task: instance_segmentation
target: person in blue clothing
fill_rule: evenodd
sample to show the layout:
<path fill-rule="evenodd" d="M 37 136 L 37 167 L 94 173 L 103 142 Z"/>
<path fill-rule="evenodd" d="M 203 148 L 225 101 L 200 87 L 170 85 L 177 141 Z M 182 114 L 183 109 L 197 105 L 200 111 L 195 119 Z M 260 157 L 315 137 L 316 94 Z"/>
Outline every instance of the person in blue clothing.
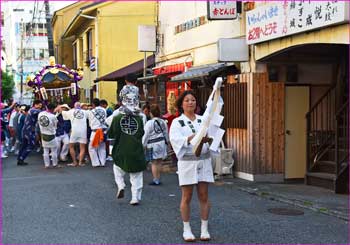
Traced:
<path fill-rule="evenodd" d="M 58 150 L 57 155 L 61 161 L 65 162 L 66 160 L 67 162 L 67 156 L 69 152 L 69 135 L 71 128 L 70 120 L 64 120 L 62 114 L 57 115 L 58 122 L 56 132 L 56 137 L 58 145 Z M 70 110 L 70 108 L 67 104 L 64 104 L 59 106 L 63 109 L 62 110 L 66 111 Z"/>
<path fill-rule="evenodd" d="M 2 142 L 1 149 L 1 158 L 6 158 L 8 157 L 7 152 L 5 149 L 6 148 L 6 144 L 5 143 L 7 138 L 9 139 L 8 122 L 7 114 L 11 112 L 16 104 L 17 103 L 13 101 L 10 107 L 5 108 L 6 105 L 2 103 L 0 107 L 1 109 L 1 118 L 0 116 L 1 124 L 1 144 Z"/>
<path fill-rule="evenodd" d="M 105 110 L 106 108 L 107 117 L 108 117 L 113 114 L 113 112 L 112 108 L 108 107 L 108 102 L 106 100 L 102 99 L 101 101 L 100 99 L 100 106 L 104 108 Z"/>
<path fill-rule="evenodd" d="M 22 143 L 23 140 L 22 135 L 22 130 L 24 125 L 25 119 L 28 114 L 29 109 L 30 111 L 30 106 L 28 105 L 21 105 L 20 110 L 20 114 L 18 118 L 17 130 L 18 134 L 19 148 L 20 150 Z"/>
<path fill-rule="evenodd" d="M 38 115 L 41 111 L 42 105 L 43 105 L 41 100 L 34 100 L 33 105 L 33 107 L 29 110 L 28 114 L 25 119 L 24 124 L 22 131 L 22 143 L 17 160 L 17 165 L 21 166 L 25 165 L 29 164 L 25 162 L 24 161 L 29 154 L 34 148 L 36 144 L 36 124 L 38 119 Z"/>

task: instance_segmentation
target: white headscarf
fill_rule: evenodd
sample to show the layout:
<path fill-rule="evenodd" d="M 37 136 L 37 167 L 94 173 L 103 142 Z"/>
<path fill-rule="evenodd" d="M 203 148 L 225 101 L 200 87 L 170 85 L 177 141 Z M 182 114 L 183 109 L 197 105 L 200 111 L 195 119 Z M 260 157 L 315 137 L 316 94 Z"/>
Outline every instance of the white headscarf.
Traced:
<path fill-rule="evenodd" d="M 126 114 L 137 114 L 140 112 L 139 103 L 139 88 L 133 85 L 125 85 L 121 91 L 120 92 L 119 96 L 121 100 L 122 104 L 120 111 Z"/>

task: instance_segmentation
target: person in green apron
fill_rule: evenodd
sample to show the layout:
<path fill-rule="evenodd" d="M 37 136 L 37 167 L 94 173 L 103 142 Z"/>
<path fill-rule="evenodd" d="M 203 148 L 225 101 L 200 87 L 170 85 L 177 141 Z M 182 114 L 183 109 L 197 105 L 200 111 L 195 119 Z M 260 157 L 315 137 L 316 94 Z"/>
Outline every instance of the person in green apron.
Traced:
<path fill-rule="evenodd" d="M 126 172 L 130 174 L 131 191 L 132 197 L 130 203 L 132 205 L 137 205 L 141 199 L 141 195 L 143 186 L 143 172 L 147 166 L 142 143 L 142 138 L 144 134 L 144 125 L 142 117 L 140 115 L 140 109 L 138 108 L 139 100 L 139 95 L 132 89 L 128 90 L 123 88 L 122 98 L 122 104 L 119 114 L 113 118 L 110 128 L 108 132 L 108 137 L 115 140 L 112 151 L 112 155 L 114 162 L 113 168 L 116 182 L 118 187 L 117 196 L 118 199 L 124 197 L 124 191 L 125 187 L 124 176 Z"/>

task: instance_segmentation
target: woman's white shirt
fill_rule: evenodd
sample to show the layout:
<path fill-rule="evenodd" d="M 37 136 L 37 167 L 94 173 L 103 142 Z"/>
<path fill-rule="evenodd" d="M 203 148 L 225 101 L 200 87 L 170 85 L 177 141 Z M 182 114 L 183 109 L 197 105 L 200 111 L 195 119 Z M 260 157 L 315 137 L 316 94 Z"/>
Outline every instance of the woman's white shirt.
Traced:
<path fill-rule="evenodd" d="M 198 115 L 195 115 L 195 120 L 191 121 L 188 117 L 183 114 L 179 117 L 174 119 L 172 122 L 169 133 L 170 137 L 170 141 L 174 151 L 178 159 L 181 160 L 184 155 L 195 155 L 192 151 L 193 147 L 188 141 L 188 137 L 198 132 L 199 132 L 202 121 L 202 116 Z M 207 144 L 204 144 L 202 150 L 201 155 L 207 153 L 209 149 Z"/>
<path fill-rule="evenodd" d="M 166 158 L 167 154 L 167 145 L 164 143 L 169 141 L 167 126 L 164 120 L 163 120 L 159 118 L 154 118 L 146 122 L 144 129 L 145 133 L 142 139 L 142 144 L 143 142 L 144 147 L 151 148 L 153 149 L 153 159 L 162 159 Z"/>

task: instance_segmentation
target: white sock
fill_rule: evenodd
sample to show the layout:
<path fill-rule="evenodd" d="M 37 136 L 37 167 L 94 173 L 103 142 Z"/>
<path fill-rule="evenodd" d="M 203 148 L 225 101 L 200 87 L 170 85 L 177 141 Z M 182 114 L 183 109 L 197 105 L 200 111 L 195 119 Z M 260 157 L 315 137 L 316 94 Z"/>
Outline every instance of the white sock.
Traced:
<path fill-rule="evenodd" d="M 201 231 L 208 231 L 208 220 L 201 220 Z"/>
<path fill-rule="evenodd" d="M 183 222 L 184 226 L 183 237 L 185 241 L 193 241 L 195 240 L 195 236 L 193 234 L 191 230 L 190 223 L 191 222 Z"/>
<path fill-rule="evenodd" d="M 201 238 L 210 238 L 210 236 L 208 230 L 208 220 L 201 220 Z"/>
<path fill-rule="evenodd" d="M 187 232 L 191 232 L 190 222 L 183 222 L 184 228 L 184 232 L 189 231 Z"/>

